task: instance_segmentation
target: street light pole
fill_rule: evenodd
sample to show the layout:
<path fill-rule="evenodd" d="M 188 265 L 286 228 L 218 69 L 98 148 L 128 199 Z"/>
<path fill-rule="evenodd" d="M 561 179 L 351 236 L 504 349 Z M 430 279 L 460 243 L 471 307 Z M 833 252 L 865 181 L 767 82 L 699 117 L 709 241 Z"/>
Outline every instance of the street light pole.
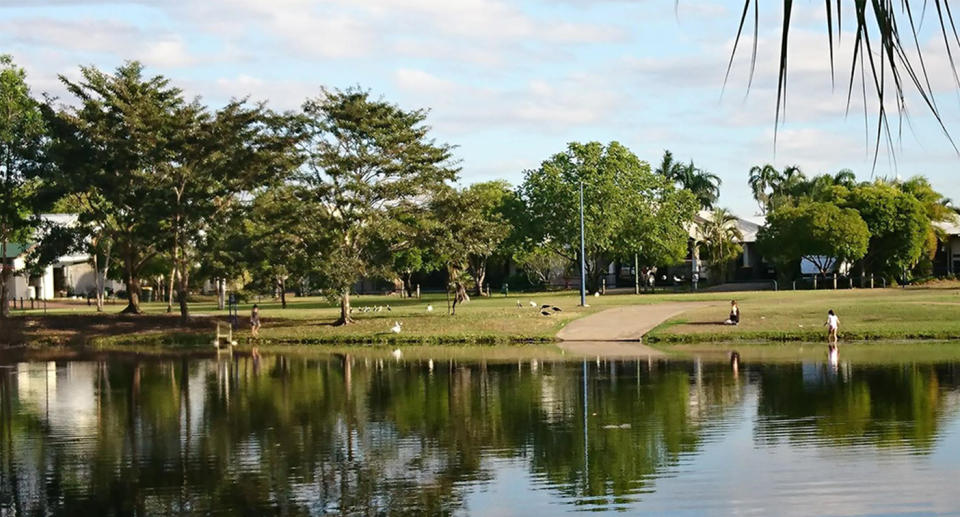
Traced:
<path fill-rule="evenodd" d="M 581 180 L 580 185 L 580 268 L 580 290 L 581 306 L 586 308 L 585 273 L 585 243 L 584 220 L 583 182 Z"/>

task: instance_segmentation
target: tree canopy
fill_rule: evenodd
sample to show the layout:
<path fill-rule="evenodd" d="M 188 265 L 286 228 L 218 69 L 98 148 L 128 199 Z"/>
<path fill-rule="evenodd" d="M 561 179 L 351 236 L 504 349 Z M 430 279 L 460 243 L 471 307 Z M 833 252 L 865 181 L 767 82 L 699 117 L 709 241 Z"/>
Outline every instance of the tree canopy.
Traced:
<path fill-rule="evenodd" d="M 627 148 L 616 142 L 605 145 L 598 142 L 568 144 L 567 150 L 544 161 L 539 168 L 525 171 L 524 181 L 519 190 L 522 199 L 527 207 L 527 218 L 533 242 L 548 248 L 572 261 L 577 260 L 579 247 L 579 187 L 583 183 L 586 237 L 587 286 L 594 291 L 599 286 L 607 261 L 613 257 L 628 256 L 638 253 L 649 263 L 664 264 L 674 263 L 686 256 L 688 235 L 686 229 L 698 207 L 691 192 L 675 188 L 671 179 L 651 172 L 648 164 L 642 161 Z"/>

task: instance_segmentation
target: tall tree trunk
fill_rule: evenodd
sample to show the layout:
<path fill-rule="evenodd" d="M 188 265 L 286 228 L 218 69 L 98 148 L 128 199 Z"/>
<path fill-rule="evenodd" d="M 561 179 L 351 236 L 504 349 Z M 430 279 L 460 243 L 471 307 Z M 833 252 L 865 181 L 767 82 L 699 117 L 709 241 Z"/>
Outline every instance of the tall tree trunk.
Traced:
<path fill-rule="evenodd" d="M 477 257 L 470 260 L 470 265 L 475 281 L 474 295 L 481 297 L 486 295 L 485 291 L 483 289 L 487 267 L 487 259 L 484 257 Z"/>
<path fill-rule="evenodd" d="M 287 306 L 286 296 L 285 279 L 284 275 L 278 278 L 278 286 L 280 290 L 280 294 L 281 306 L 284 310 Z"/>
<path fill-rule="evenodd" d="M 340 307 L 340 318 L 335 323 L 336 326 L 352 324 L 353 321 L 350 315 L 350 292 L 348 287 L 341 292 Z"/>
<path fill-rule="evenodd" d="M 167 284 L 167 307 L 166 312 L 168 313 L 172 312 L 173 303 L 174 295 L 174 288 L 177 269 L 175 265 L 171 268 Z"/>
<path fill-rule="evenodd" d="M 218 310 L 224 310 L 225 306 L 226 290 L 226 283 L 224 278 L 217 278 L 216 283 L 217 281 L 218 305 Z"/>
<path fill-rule="evenodd" d="M 128 255 L 125 259 L 125 279 L 128 296 L 128 306 L 121 312 L 124 314 L 142 314 L 142 310 L 140 306 L 140 289 L 139 280 L 134 269 L 134 258 Z"/>
<path fill-rule="evenodd" d="M 9 273 L 6 262 L 7 248 L 7 243 L 5 240 L 0 243 L 0 319 L 6 318 L 9 313 L 9 306 L 7 292 L 7 288 Z"/>
<path fill-rule="evenodd" d="M 189 276 L 189 271 L 186 270 L 185 260 L 181 260 L 181 262 L 177 277 L 177 293 L 180 311 L 180 315 L 181 323 L 186 324 L 189 318 L 188 298 Z"/>
<path fill-rule="evenodd" d="M 453 286 L 454 290 L 454 294 L 451 314 L 456 315 L 456 307 L 458 303 L 463 303 L 469 301 L 470 299 L 465 286 L 462 281 L 461 269 L 458 267 L 449 266 L 448 269 L 448 276 L 449 280 L 448 284 Z"/>

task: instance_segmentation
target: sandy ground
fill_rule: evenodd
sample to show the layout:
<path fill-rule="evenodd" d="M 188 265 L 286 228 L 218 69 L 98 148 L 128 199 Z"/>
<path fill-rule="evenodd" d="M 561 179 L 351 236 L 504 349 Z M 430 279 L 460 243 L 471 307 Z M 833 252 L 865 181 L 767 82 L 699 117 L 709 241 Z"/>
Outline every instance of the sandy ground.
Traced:
<path fill-rule="evenodd" d="M 666 302 L 657 304 L 628 306 L 612 308 L 571 322 L 558 333 L 557 337 L 564 341 L 606 342 L 629 341 L 640 341 L 642 336 L 664 321 L 689 310 L 711 305 L 722 307 L 724 302 Z"/>

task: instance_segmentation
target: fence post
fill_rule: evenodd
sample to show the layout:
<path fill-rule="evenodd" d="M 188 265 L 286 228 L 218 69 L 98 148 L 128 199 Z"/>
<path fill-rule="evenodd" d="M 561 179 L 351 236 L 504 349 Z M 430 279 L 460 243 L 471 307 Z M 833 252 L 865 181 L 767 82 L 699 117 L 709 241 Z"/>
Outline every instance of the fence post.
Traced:
<path fill-rule="evenodd" d="M 873 289 L 874 287 L 874 276 L 871 272 L 869 279 L 870 283 L 870 289 Z"/>
<path fill-rule="evenodd" d="M 794 279 L 792 282 L 792 290 L 796 291 L 796 282 Z"/>
<path fill-rule="evenodd" d="M 417 290 L 416 288 L 417 298 L 418 300 L 421 299 L 421 291 L 420 284 L 417 284 Z"/>
<path fill-rule="evenodd" d="M 813 290 L 817 290 L 817 277 L 815 274 L 813 277 Z"/>
<path fill-rule="evenodd" d="M 834 273 L 833 278 L 833 289 L 836 290 L 837 288 L 837 275 L 838 274 Z"/>

